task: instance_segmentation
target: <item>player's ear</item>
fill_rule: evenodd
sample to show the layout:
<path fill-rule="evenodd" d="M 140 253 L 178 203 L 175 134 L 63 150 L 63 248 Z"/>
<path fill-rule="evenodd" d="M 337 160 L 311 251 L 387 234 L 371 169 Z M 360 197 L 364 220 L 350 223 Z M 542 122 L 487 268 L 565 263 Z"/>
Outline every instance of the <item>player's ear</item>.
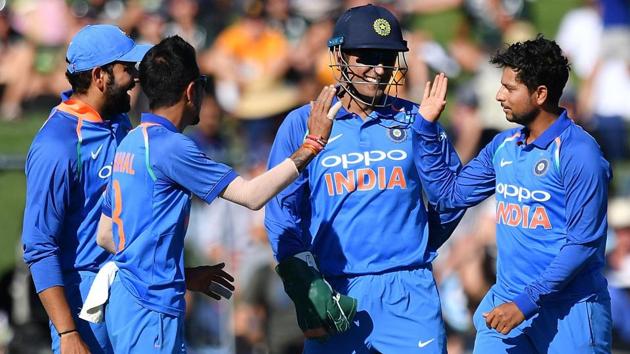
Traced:
<path fill-rule="evenodd" d="M 195 88 L 194 81 L 191 81 L 187 86 L 185 91 L 186 103 L 193 102 L 195 98 Z"/>
<path fill-rule="evenodd" d="M 536 88 L 535 93 L 535 98 L 537 105 L 542 106 L 546 103 L 548 96 L 548 90 L 546 86 L 545 85 L 541 85 Z"/>
<path fill-rule="evenodd" d="M 92 81 L 95 86 L 101 91 L 104 91 L 107 84 L 107 77 L 105 69 L 104 71 L 101 67 L 97 67 L 91 70 Z"/>

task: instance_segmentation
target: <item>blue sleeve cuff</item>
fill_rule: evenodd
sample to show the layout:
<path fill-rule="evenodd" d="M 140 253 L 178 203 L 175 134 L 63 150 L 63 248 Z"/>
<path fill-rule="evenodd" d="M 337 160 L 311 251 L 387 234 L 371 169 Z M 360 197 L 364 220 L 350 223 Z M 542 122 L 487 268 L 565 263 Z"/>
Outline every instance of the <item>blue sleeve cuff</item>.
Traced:
<path fill-rule="evenodd" d="M 30 265 L 30 270 L 33 280 L 36 292 L 39 293 L 53 286 L 64 286 L 63 277 L 60 265 L 57 256 L 48 256 L 37 261 Z"/>
<path fill-rule="evenodd" d="M 102 214 L 110 218 L 112 217 L 112 210 L 110 206 L 104 204 L 101 210 Z"/>
<path fill-rule="evenodd" d="M 514 298 L 513 301 L 525 316 L 525 319 L 529 319 L 538 312 L 539 307 L 535 302 L 530 299 L 529 295 L 525 291 Z"/>
<path fill-rule="evenodd" d="M 235 178 L 239 176 L 235 170 L 231 170 L 226 174 L 221 179 L 214 187 L 204 198 L 204 201 L 209 204 L 221 194 L 224 190 Z"/>
<path fill-rule="evenodd" d="M 412 125 L 412 127 L 415 131 L 424 136 L 432 136 L 436 137 L 439 135 L 438 122 L 430 122 L 425 119 L 420 113 L 418 113 Z"/>

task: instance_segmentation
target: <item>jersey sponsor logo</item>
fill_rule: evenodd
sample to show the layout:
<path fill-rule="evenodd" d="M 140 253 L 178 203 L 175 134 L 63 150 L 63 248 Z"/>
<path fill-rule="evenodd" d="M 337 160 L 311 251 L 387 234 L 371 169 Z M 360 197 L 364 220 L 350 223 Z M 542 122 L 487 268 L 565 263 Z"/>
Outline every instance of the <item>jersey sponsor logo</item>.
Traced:
<path fill-rule="evenodd" d="M 525 187 L 512 185 L 513 184 L 498 183 L 496 186 L 495 192 L 500 195 L 507 199 L 516 197 L 519 202 L 529 201 L 532 200 L 538 202 L 545 202 L 551 199 L 550 193 L 541 190 L 537 190 L 531 191 Z"/>
<path fill-rule="evenodd" d="M 407 189 L 407 182 L 402 167 L 396 165 L 388 174 L 385 167 L 381 166 L 375 170 L 371 168 L 362 168 L 355 170 L 350 170 L 343 172 L 325 173 L 324 178 L 329 196 L 340 195 L 356 191 L 369 191 L 375 189 L 381 190 L 398 188 L 403 189 Z"/>
<path fill-rule="evenodd" d="M 109 164 L 101 168 L 98 173 L 98 176 L 103 179 L 106 179 L 110 177 L 112 172 L 112 166 L 113 165 Z"/>
<path fill-rule="evenodd" d="M 376 150 L 360 152 L 352 152 L 347 154 L 335 155 L 328 155 L 321 160 L 321 167 L 330 168 L 340 166 L 345 169 L 347 169 L 352 166 L 358 165 L 369 166 L 373 163 L 385 160 L 400 161 L 407 159 L 407 153 L 403 150 L 394 149 L 386 152 L 380 150 Z"/>
<path fill-rule="evenodd" d="M 113 167 L 114 172 L 123 173 L 131 175 L 135 175 L 135 170 L 133 165 L 135 154 L 126 152 L 117 152 L 115 156 Z"/>
<path fill-rule="evenodd" d="M 551 197 L 550 193 L 540 190 L 530 190 L 525 187 L 502 183 L 498 183 L 495 190 L 497 195 L 503 196 L 506 200 L 497 202 L 496 217 L 497 223 L 515 227 L 521 227 L 531 229 L 535 229 L 539 227 L 546 229 L 551 229 L 552 227 L 546 208 L 542 205 L 535 206 L 520 204 L 524 202 L 527 203 L 535 202 L 542 203 L 549 201 Z M 508 201 L 515 199 L 517 202 Z"/>
<path fill-rule="evenodd" d="M 329 168 L 341 166 L 345 171 L 324 173 L 324 179 L 329 196 L 340 195 L 357 191 L 369 191 L 375 189 L 381 190 L 398 188 L 403 189 L 407 189 L 407 184 L 403 168 L 400 166 L 395 166 L 386 168 L 385 166 L 372 167 L 375 163 L 386 160 L 399 161 L 405 160 L 408 156 L 404 150 L 395 149 L 388 151 L 375 150 L 360 152 L 354 152 L 346 154 L 327 156 L 320 161 L 322 167 Z M 356 169 L 351 169 L 351 167 L 361 167 Z"/>
<path fill-rule="evenodd" d="M 541 206 L 534 206 L 516 204 L 503 201 L 499 201 L 497 205 L 496 218 L 498 224 L 502 224 L 514 227 L 521 227 L 531 229 L 535 229 L 542 226 L 545 229 L 551 229 L 552 227 L 550 220 L 545 207 Z"/>

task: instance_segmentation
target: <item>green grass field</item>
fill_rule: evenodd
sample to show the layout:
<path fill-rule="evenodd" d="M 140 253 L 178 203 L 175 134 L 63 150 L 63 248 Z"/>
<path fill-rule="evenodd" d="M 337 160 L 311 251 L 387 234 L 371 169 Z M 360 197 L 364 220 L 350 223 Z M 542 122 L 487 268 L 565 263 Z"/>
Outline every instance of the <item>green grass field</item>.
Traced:
<path fill-rule="evenodd" d="M 0 170 L 0 195 L 2 195 L 2 202 L 0 206 L 0 224 L 4 230 L 0 239 L 0 272 L 2 272 L 13 264 L 18 254 L 18 241 L 21 233 L 24 204 L 25 186 L 24 172 L 20 170 Z M 43 111 L 41 113 L 27 114 L 22 121 L 14 122 L 0 122 L 0 154 L 25 157 L 33 137 L 45 119 L 47 113 Z"/>
<path fill-rule="evenodd" d="M 0 224 L 4 230 L 3 235 L 0 239 L 0 272 L 11 266 L 16 260 L 18 240 L 21 232 L 24 203 L 25 184 L 23 171 L 0 171 L 0 190 L 2 197 L 2 202 L 0 206 Z M 0 122 L 0 155 L 9 155 L 25 156 L 32 139 L 46 117 L 50 107 L 41 107 L 41 111 L 28 113 L 22 120 L 15 122 Z M 552 38 L 564 13 L 580 4 L 580 0 L 540 0 L 532 3 L 532 13 L 538 31 Z M 423 16 L 419 23 L 420 27 L 424 28 L 434 33 L 437 40 L 444 43 L 454 35 L 455 23 L 461 19 L 461 14 L 457 11 L 450 11 L 430 16 Z"/>

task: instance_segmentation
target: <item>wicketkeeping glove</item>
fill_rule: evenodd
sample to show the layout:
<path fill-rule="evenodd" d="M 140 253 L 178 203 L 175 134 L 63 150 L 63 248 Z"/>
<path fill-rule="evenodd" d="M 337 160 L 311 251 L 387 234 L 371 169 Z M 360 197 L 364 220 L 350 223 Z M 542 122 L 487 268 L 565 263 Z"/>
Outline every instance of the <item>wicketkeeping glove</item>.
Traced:
<path fill-rule="evenodd" d="M 302 252 L 284 260 L 276 267 L 276 271 L 283 280 L 285 291 L 294 302 L 297 314 L 298 323 L 302 331 L 323 327 L 330 335 L 348 330 L 356 313 L 357 305 L 357 300 L 334 291 L 327 281 L 323 279 L 318 269 L 313 256 L 310 252 Z"/>

